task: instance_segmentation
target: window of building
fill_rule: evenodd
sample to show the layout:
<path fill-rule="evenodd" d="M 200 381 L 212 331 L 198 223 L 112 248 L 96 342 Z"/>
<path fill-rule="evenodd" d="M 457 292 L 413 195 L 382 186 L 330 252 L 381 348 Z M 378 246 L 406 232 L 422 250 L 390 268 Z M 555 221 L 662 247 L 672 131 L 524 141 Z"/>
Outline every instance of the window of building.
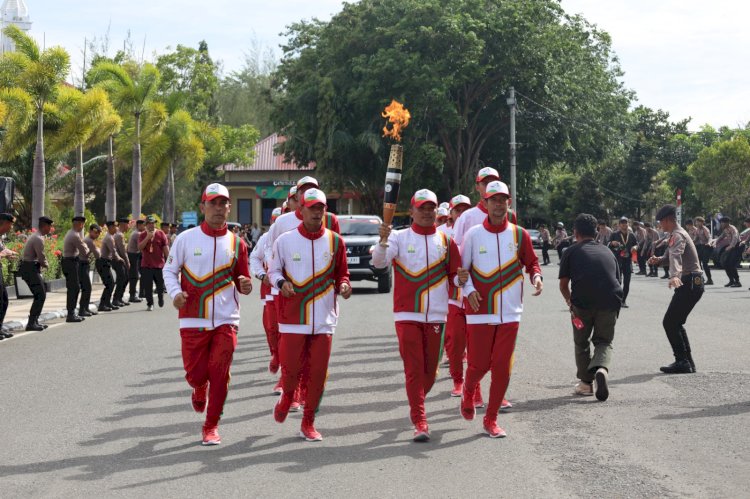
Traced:
<path fill-rule="evenodd" d="M 277 206 L 277 199 L 261 199 L 262 219 L 262 225 L 269 226 L 272 213 L 273 209 Z"/>
<path fill-rule="evenodd" d="M 238 199 L 237 214 L 237 219 L 238 223 L 243 224 L 252 224 L 252 199 Z"/>

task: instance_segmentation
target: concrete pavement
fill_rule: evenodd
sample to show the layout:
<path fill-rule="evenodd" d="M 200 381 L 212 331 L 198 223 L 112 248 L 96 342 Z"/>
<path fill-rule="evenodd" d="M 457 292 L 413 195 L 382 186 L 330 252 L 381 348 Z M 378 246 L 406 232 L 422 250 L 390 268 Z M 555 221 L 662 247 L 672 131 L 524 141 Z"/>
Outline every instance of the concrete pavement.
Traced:
<path fill-rule="evenodd" d="M 175 313 L 169 306 L 149 313 L 139 304 L 77 324 L 60 323 L 43 332 L 0 342 L 3 444 L 0 456 L 0 489 L 4 497 L 322 497 L 504 496 L 509 497 L 743 497 L 750 486 L 747 427 L 750 423 L 750 372 L 746 361 L 750 338 L 745 316 L 750 300 L 748 289 L 723 289 L 726 277 L 718 275 L 687 324 L 699 373 L 690 375 L 664 376 L 657 369 L 672 359 L 660 322 L 671 294 L 663 280 L 634 277 L 628 309 L 622 311 L 617 327 L 610 399 L 604 403 L 572 396 L 575 370 L 570 319 L 557 290 L 556 266 L 544 267 L 545 291 L 539 298 L 527 294 L 509 395 L 515 407 L 498 419 L 510 436 L 496 441 L 481 435 L 481 410 L 473 423 L 460 419 L 457 400 L 448 396 L 451 384 L 444 366 L 426 404 L 433 438 L 428 444 L 412 444 L 402 367 L 390 312 L 391 296 L 376 294 L 373 284 L 355 283 L 355 296 L 341 303 L 341 321 L 334 343 L 327 387 L 316 423 L 325 441 L 311 444 L 296 438 L 301 415 L 293 413 L 283 426 L 272 421 L 274 377 L 267 372 L 268 354 L 261 326 L 257 293 L 243 299 L 242 321 L 230 391 L 221 425 L 222 445 L 208 449 L 199 445 L 201 417 L 190 410 L 190 391 L 183 377 Z"/>

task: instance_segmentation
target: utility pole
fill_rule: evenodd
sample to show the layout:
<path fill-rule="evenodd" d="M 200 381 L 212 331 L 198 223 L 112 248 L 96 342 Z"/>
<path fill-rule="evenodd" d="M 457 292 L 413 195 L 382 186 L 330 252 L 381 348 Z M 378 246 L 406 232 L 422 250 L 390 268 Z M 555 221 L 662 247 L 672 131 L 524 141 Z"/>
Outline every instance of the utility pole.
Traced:
<path fill-rule="evenodd" d="M 510 190 L 511 196 L 512 207 L 513 212 L 517 214 L 517 191 L 516 186 L 517 182 L 516 173 L 516 131 L 515 127 L 516 107 L 516 100 L 514 87 L 510 87 L 509 92 L 509 97 L 506 102 L 510 107 L 510 160 L 511 182 Z"/>

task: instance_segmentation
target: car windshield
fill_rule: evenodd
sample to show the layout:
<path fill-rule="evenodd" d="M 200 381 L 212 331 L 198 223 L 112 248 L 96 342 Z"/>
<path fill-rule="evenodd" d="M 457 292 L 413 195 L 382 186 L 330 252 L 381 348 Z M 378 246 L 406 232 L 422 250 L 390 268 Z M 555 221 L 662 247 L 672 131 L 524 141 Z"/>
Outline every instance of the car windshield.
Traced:
<path fill-rule="evenodd" d="M 528 232 L 530 236 L 532 239 L 539 236 L 540 235 L 540 231 L 533 229 L 529 229 Z"/>
<path fill-rule="evenodd" d="M 363 236 L 377 236 L 379 232 L 380 221 L 375 218 L 370 219 L 339 219 L 339 223 L 342 236 L 350 236 L 354 235 Z"/>

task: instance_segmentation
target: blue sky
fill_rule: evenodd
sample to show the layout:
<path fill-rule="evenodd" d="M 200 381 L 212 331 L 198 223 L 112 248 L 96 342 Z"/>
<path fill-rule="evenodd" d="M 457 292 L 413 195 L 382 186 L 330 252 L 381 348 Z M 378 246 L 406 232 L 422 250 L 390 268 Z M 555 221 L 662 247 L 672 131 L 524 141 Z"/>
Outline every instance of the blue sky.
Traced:
<path fill-rule="evenodd" d="M 746 25 L 750 15 L 750 2 L 740 0 L 562 0 L 563 7 L 570 13 L 579 13 L 612 35 L 613 45 L 625 72 L 624 81 L 627 87 L 636 91 L 640 104 L 668 111 L 675 120 L 693 116 L 690 129 L 698 129 L 702 124 L 740 126 L 750 121 L 750 30 Z M 246 53 L 258 43 L 279 53 L 278 46 L 284 40 L 279 34 L 293 21 L 315 17 L 327 19 L 341 8 L 341 0 L 74 0 L 25 0 L 33 17 L 32 35 L 47 45 L 61 45 L 71 52 L 74 72 L 80 75 L 84 38 L 103 37 L 109 26 L 112 51 L 121 45 L 129 30 L 139 54 L 145 45 L 146 60 L 178 44 L 196 46 L 200 40 L 205 39 L 214 58 L 221 60 L 226 72 L 241 67 Z"/>

